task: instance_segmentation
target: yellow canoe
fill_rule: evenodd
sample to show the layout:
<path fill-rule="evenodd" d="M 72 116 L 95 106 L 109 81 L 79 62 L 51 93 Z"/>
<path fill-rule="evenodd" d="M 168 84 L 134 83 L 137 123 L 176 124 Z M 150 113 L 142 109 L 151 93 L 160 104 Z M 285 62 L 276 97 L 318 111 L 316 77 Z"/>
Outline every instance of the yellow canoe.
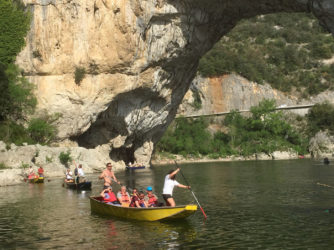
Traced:
<path fill-rule="evenodd" d="M 44 177 L 36 177 L 38 178 L 30 179 L 29 178 L 29 182 L 32 183 L 44 183 Z"/>
<path fill-rule="evenodd" d="M 197 205 L 187 205 L 172 207 L 163 207 L 145 208 L 141 208 L 123 207 L 104 203 L 102 200 L 102 197 L 90 197 L 91 211 L 98 214 L 105 215 L 109 215 L 121 218 L 137 220 L 146 221 L 172 220 L 185 218 L 193 214 L 197 211 Z"/>

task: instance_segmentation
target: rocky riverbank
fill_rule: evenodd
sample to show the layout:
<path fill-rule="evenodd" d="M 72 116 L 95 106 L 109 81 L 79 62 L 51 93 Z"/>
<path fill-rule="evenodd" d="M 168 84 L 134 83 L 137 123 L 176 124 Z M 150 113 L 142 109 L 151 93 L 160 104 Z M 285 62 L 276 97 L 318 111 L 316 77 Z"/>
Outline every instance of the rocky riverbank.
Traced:
<path fill-rule="evenodd" d="M 29 145 L 17 146 L 13 144 L 9 146 L 0 141 L 0 162 L 3 168 L 0 168 L 0 186 L 12 185 L 22 183 L 25 177 L 25 172 L 29 166 L 32 166 L 36 173 L 38 167 L 42 166 L 44 169 L 46 177 L 59 177 L 64 176 L 66 168 L 60 161 L 59 157 L 61 153 L 69 153 L 72 160 L 75 160 L 76 164 L 82 164 L 84 171 L 86 174 L 100 171 L 105 168 L 105 164 L 108 162 L 112 162 L 113 166 L 113 170 L 120 170 L 125 168 L 124 162 L 115 162 L 110 159 L 109 156 L 110 149 L 106 147 L 98 147 L 94 149 L 88 149 L 81 147 L 51 147 L 39 145 Z M 73 171 L 74 167 L 71 160 L 68 165 Z"/>
<path fill-rule="evenodd" d="M 190 158 L 188 157 L 184 157 L 181 155 L 171 155 L 167 156 L 155 155 L 151 162 L 153 166 L 154 165 L 161 165 L 174 164 L 174 161 L 177 161 L 179 163 L 205 162 L 221 162 L 240 161 L 263 160 L 289 160 L 298 159 L 311 158 L 311 154 L 303 155 L 301 156 L 294 152 L 286 152 L 276 151 L 269 155 L 262 153 L 246 157 L 242 156 L 232 156 L 222 157 L 215 159 L 210 158 L 206 157 L 194 157 Z M 320 157 L 331 157 L 331 154 L 324 154 Z"/>

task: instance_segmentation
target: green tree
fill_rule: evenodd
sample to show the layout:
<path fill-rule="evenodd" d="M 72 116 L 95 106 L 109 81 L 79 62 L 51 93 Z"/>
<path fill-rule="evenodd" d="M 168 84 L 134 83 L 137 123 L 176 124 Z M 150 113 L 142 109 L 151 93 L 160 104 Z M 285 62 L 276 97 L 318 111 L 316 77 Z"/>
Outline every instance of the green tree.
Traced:
<path fill-rule="evenodd" d="M 25 43 L 24 38 L 28 30 L 30 18 L 28 12 L 24 11 L 21 1 L 1 0 L 0 3 L 0 64 L 7 65 L 13 63 L 15 60 L 16 55 L 20 52 Z"/>
<path fill-rule="evenodd" d="M 328 130 L 333 136 L 334 132 L 334 105 L 327 102 L 323 103 L 314 105 L 309 111 L 307 115 L 308 126 L 308 130 L 311 136 L 316 134 L 317 132 L 322 130 L 323 131 Z"/>
<path fill-rule="evenodd" d="M 27 129 L 23 125 L 27 124 L 27 117 L 34 112 L 37 102 L 33 93 L 34 85 L 30 83 L 23 76 L 19 68 L 14 64 L 15 58 L 25 44 L 24 38 L 28 30 L 30 21 L 29 12 L 25 10 L 24 6 L 20 0 L 1 0 L 0 3 L 0 139 L 8 143 L 14 143 L 19 145 L 25 142 L 30 143 L 49 143 L 54 136 L 55 132 L 54 127 L 45 120 L 36 118 L 31 120 Z"/>
<path fill-rule="evenodd" d="M 22 3 L 19 1 L 3 0 L 0 3 L 0 122 L 9 119 L 17 120 L 23 118 L 24 112 L 31 112 L 36 104 L 36 100 L 33 96 L 32 91 L 32 85 L 27 82 L 23 77 L 20 77 L 19 69 L 13 64 L 16 56 L 25 44 L 24 38 L 28 30 L 30 18 L 28 12 L 24 11 Z"/>
<path fill-rule="evenodd" d="M 34 86 L 30 83 L 24 77 L 20 76 L 19 70 L 17 66 L 13 64 L 9 64 L 5 72 L 4 80 L 4 84 L 8 86 L 5 87 L 5 92 L 1 94 L 0 102 L 4 105 L 0 107 L 0 121 L 3 120 L 10 119 L 15 121 L 20 120 L 24 118 L 26 114 L 30 114 L 34 111 L 37 101 L 33 93 Z"/>
<path fill-rule="evenodd" d="M 30 135 L 30 136 L 35 142 L 43 144 L 47 144 L 53 140 L 55 136 L 56 131 L 54 126 L 53 126 L 45 119 L 39 118 L 35 118 L 29 121 L 28 131 Z"/>
<path fill-rule="evenodd" d="M 210 133 L 206 130 L 208 123 L 203 119 L 194 119 L 194 120 L 183 118 L 177 118 L 174 124 L 167 129 L 167 131 L 160 141 L 157 146 L 157 151 L 164 151 L 173 153 L 178 154 L 182 154 L 186 155 L 190 154 L 195 155 L 201 154 L 205 155 L 211 152 L 211 137 Z"/>

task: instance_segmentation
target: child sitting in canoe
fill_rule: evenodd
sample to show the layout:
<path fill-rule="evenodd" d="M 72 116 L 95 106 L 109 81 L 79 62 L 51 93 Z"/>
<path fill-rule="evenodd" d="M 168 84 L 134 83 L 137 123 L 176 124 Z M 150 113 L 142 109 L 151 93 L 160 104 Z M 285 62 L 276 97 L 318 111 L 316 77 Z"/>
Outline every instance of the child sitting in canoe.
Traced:
<path fill-rule="evenodd" d="M 73 175 L 69 167 L 66 171 L 66 172 L 65 176 L 66 174 L 65 182 L 69 183 L 73 183 L 74 182 Z"/>
<path fill-rule="evenodd" d="M 145 196 L 145 200 L 149 208 L 150 207 L 157 207 L 159 205 L 157 196 L 155 194 L 154 195 L 152 190 L 153 190 L 151 186 L 148 186 L 146 190 L 147 191 L 147 195 Z"/>
<path fill-rule="evenodd" d="M 141 193 L 134 193 L 131 200 L 130 207 L 137 207 L 139 208 L 144 207 L 148 207 L 148 205 L 145 201 L 145 199 L 144 201 L 145 196 L 143 192 L 139 192 Z"/>
<path fill-rule="evenodd" d="M 103 201 L 108 204 L 119 205 L 121 204 L 117 201 L 117 199 L 115 195 L 112 191 L 112 188 L 110 186 L 108 187 L 102 191 L 100 195 L 103 197 Z"/>
<path fill-rule="evenodd" d="M 120 204 L 125 207 L 129 207 L 131 200 L 129 193 L 126 190 L 126 186 L 122 186 L 120 191 L 117 194 L 117 198 Z"/>

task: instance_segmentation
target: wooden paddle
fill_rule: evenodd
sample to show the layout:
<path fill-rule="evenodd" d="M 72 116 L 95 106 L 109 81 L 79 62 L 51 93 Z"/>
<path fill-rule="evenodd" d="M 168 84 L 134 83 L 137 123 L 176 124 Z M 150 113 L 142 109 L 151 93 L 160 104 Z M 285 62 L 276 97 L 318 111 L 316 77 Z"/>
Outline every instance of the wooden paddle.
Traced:
<path fill-rule="evenodd" d="M 113 178 L 109 178 L 115 183 L 117 183 L 121 188 L 123 185 L 123 184 L 119 182 L 120 183 L 116 182 Z M 133 190 L 133 189 L 129 187 L 128 188 L 125 184 L 124 187 L 125 185 L 127 190 L 128 189 L 131 193 Z"/>
<path fill-rule="evenodd" d="M 207 218 L 207 216 L 204 211 L 198 200 L 190 186 L 187 180 L 183 174 L 181 169 L 178 165 L 175 159 L 174 161 L 176 165 L 180 170 L 180 172 L 183 178 L 186 183 L 186 185 L 190 187 L 190 190 L 192 194 L 200 208 L 203 214 L 205 219 Z"/>
<path fill-rule="evenodd" d="M 334 187 L 329 185 L 320 183 L 318 181 L 317 185 L 323 186 L 331 188 L 334 188 Z"/>

